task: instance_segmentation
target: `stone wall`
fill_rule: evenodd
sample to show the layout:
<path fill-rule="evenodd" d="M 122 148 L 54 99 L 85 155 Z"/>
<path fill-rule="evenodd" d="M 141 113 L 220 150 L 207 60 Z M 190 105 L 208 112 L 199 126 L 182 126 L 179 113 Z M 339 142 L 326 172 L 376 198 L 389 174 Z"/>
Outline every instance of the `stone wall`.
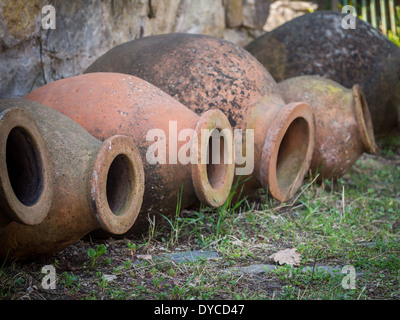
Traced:
<path fill-rule="evenodd" d="M 301 15 L 315 11 L 321 6 L 322 7 L 321 1 L 304 1 L 282 0 L 274 1 L 270 6 L 270 10 L 269 15 L 263 29 L 266 31 L 270 31 L 278 27 L 286 22 L 291 20 Z"/>
<path fill-rule="evenodd" d="M 207 34 L 226 39 L 243 46 L 265 32 L 264 26 L 269 14 L 270 0 L 102 0 L 87 0 L 83 1 L 71 0 L 2 0 L 0 4 L 0 72 L 1 76 L 0 97 L 19 97 L 44 84 L 63 78 L 78 75 L 98 57 L 116 45 L 144 36 L 174 32 L 182 32 Z M 43 29 L 42 20 L 49 12 L 42 13 L 42 8 L 49 4 L 55 7 L 56 29 Z"/>

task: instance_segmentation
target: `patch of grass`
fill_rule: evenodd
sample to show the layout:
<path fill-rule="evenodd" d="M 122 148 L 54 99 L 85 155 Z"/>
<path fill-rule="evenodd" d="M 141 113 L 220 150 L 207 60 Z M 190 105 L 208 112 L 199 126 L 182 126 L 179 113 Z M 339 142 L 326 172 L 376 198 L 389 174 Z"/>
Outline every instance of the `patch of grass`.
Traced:
<path fill-rule="evenodd" d="M 316 183 L 313 176 L 308 179 L 291 204 L 281 204 L 264 194 L 256 203 L 240 196 L 241 184 L 235 184 L 225 205 L 217 209 L 201 207 L 197 210 L 183 210 L 178 206 L 175 216 L 166 218 L 168 228 L 161 229 L 150 223 L 149 232 L 141 239 L 104 240 L 84 239 L 59 253 L 40 261 L 26 264 L 8 261 L 0 269 L 0 299 L 75 299 L 82 300 L 103 299 L 168 300 L 205 299 L 270 300 L 274 299 L 287 300 L 325 299 L 336 300 L 400 299 L 400 136 L 393 136 L 379 141 L 380 151 L 378 155 L 363 155 L 349 172 L 339 180 Z M 201 250 L 217 253 L 219 258 L 180 262 L 169 259 L 156 259 L 165 253 L 190 251 Z M 269 257 L 276 251 L 294 247 L 301 255 L 301 266 L 279 266 Z M 47 264 L 54 264 L 57 272 L 57 286 L 55 290 L 44 290 L 41 286 L 41 268 Z M 273 264 L 276 270 L 256 273 L 239 273 L 227 272 L 231 268 Z M 344 287 L 342 281 L 346 275 L 341 272 L 344 266 L 351 266 L 356 272 L 354 290 Z M 318 269 L 319 266 L 333 267 L 338 271 L 332 274 Z M 305 266 L 312 271 L 304 271 Z"/>
<path fill-rule="evenodd" d="M 166 219 L 170 226 L 171 227 L 169 241 L 168 239 L 167 245 L 168 247 L 172 247 L 173 249 L 174 245 L 178 242 L 180 236 L 180 232 L 184 226 L 187 221 L 187 219 L 182 219 L 180 218 L 181 208 L 183 188 L 183 184 L 180 192 L 177 196 L 177 205 L 175 213 L 175 216 L 173 220 L 170 219 L 164 215 L 160 215 Z"/>

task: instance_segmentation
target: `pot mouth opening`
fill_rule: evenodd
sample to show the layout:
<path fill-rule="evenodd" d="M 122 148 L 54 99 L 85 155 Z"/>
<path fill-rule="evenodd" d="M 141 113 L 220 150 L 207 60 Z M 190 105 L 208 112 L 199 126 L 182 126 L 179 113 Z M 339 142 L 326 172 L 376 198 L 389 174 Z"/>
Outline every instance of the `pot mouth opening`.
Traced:
<path fill-rule="evenodd" d="M 306 158 L 310 135 L 308 123 L 304 118 L 296 118 L 288 127 L 279 146 L 276 168 L 278 185 L 282 189 L 288 189 L 294 184 Z"/>
<path fill-rule="evenodd" d="M 231 190 L 234 174 L 234 149 L 233 132 L 228 119 L 220 110 L 210 110 L 203 113 L 196 125 L 192 148 L 192 179 L 194 188 L 199 201 L 206 205 L 215 208 L 221 206 L 226 200 Z"/>
<path fill-rule="evenodd" d="M 126 155 L 120 154 L 113 160 L 109 168 L 107 176 L 106 189 L 106 193 L 108 204 L 112 213 L 117 216 L 122 214 L 126 205 L 131 197 L 133 190 L 133 185 L 135 177 L 134 172 L 128 157 Z"/>
<path fill-rule="evenodd" d="M 102 229 L 113 234 L 122 234 L 128 231 L 133 225 L 137 218 L 142 204 L 144 191 L 144 173 L 143 164 L 138 150 L 132 140 L 124 136 L 114 136 L 104 141 L 94 160 L 90 175 L 90 195 L 95 211 L 96 218 Z"/>
<path fill-rule="evenodd" d="M 227 173 L 227 169 L 225 156 L 225 149 L 229 147 L 225 146 L 226 138 L 220 135 L 218 129 L 214 129 L 211 134 L 207 146 L 207 174 L 208 180 L 210 184 L 213 189 L 220 189 L 223 185 L 224 180 Z"/>
<path fill-rule="evenodd" d="M 3 101 L 5 105 L 9 104 L 13 106 L 0 113 L 0 158 L 2 161 L 0 164 L 0 193 L 4 195 L 4 200 L 0 205 L 11 220 L 26 225 L 35 225 L 41 223 L 50 210 L 52 204 L 53 190 L 52 184 L 54 175 L 52 162 L 45 142 L 38 128 L 34 117 L 27 111 L 13 105 L 18 105 L 19 99 L 8 99 Z"/>
<path fill-rule="evenodd" d="M 285 106 L 277 115 L 274 119 L 269 129 L 265 140 L 260 171 L 261 184 L 263 188 L 269 191 L 274 198 L 282 202 L 286 201 L 292 197 L 300 187 L 307 172 L 310 166 L 315 142 L 315 129 L 314 116 L 311 107 L 305 103 L 292 103 Z"/>
<path fill-rule="evenodd" d="M 44 188 L 44 175 L 41 157 L 32 137 L 23 127 L 15 127 L 10 132 L 7 138 L 6 147 L 6 165 L 10 183 L 16 197 L 22 204 L 28 207 L 33 206 L 39 200 Z"/>
<path fill-rule="evenodd" d="M 374 133 L 373 125 L 370 113 L 366 99 L 363 92 L 358 84 L 353 86 L 353 90 L 354 104 L 358 126 L 359 130 L 366 152 L 372 154 L 377 154 L 377 146 Z"/>

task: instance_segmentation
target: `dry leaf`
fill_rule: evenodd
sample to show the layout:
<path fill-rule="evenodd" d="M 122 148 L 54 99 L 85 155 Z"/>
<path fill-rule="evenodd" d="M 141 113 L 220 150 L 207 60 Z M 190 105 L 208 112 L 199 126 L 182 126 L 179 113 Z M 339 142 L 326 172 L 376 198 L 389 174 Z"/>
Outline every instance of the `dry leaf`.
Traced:
<path fill-rule="evenodd" d="M 279 251 L 273 254 L 268 258 L 270 258 L 277 262 L 281 265 L 286 264 L 293 266 L 300 266 L 301 256 L 300 254 L 296 252 L 297 248 L 293 248 L 291 249 L 287 249 Z"/>

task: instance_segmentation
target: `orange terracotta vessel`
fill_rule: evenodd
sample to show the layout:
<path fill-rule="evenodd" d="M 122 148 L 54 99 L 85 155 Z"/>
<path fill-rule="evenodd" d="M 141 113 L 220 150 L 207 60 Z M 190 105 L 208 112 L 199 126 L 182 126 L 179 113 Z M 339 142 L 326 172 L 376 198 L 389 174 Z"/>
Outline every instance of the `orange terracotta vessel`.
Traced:
<path fill-rule="evenodd" d="M 175 215 L 178 202 L 177 198 L 183 186 L 181 209 L 197 204 L 200 200 L 205 206 L 216 207 L 221 206 L 229 195 L 234 174 L 234 162 L 228 155 L 233 153 L 233 141 L 229 142 L 228 136 L 232 134 L 232 129 L 226 116 L 220 110 L 211 110 L 199 116 L 159 89 L 142 79 L 124 74 L 110 73 L 92 73 L 56 81 L 33 91 L 25 98 L 43 103 L 63 113 L 80 124 L 98 139 L 102 141 L 115 134 L 122 134 L 130 137 L 137 145 L 141 153 L 144 166 L 146 182 L 142 209 L 137 221 L 128 234 L 148 232 L 149 219 L 159 221 L 166 221 L 160 214 L 167 216 Z M 201 158 L 213 144 L 207 134 L 202 134 L 202 130 L 211 130 L 219 129 L 227 138 L 219 150 L 228 156 L 219 164 L 208 164 Z M 176 155 L 183 150 L 197 160 L 185 163 Z M 180 136 L 189 130 L 190 134 L 185 139 Z M 195 131 L 198 140 L 189 140 Z M 153 147 L 158 150 L 153 153 L 154 157 L 149 159 Z M 153 136 L 154 131 L 161 134 Z M 161 161 L 164 155 L 166 161 Z"/>
<path fill-rule="evenodd" d="M 40 133 L 34 118 L 30 113 L 22 109 L 16 107 L 4 110 L 0 114 L 0 234 L 8 224 L 13 222 L 25 225 L 37 225 L 46 217 L 51 207 L 53 194 L 53 179 L 54 175 L 53 168 L 45 141 Z"/>
<path fill-rule="evenodd" d="M 45 142 L 49 151 L 50 159 L 54 169 L 54 178 L 52 182 L 54 190 L 52 202 L 49 212 L 42 222 L 33 226 L 27 226 L 12 222 L 3 231 L 0 235 L 0 257 L 23 261 L 35 259 L 57 252 L 78 240 L 93 230 L 102 229 L 113 234 L 121 234 L 127 231 L 136 220 L 142 201 L 144 186 L 144 177 L 143 166 L 138 150 L 132 140 L 123 136 L 113 136 L 102 143 L 69 118 L 53 109 L 35 102 L 24 99 L 5 99 L 0 101 L 0 112 L 14 113 L 22 110 L 32 115 Z M 17 142 L 23 141 L 23 137 L 17 137 Z"/>
<path fill-rule="evenodd" d="M 243 155 L 247 156 L 246 164 L 240 164 L 240 170 L 255 164 L 251 174 L 241 170 L 244 179 L 253 177 L 246 185 L 246 193 L 251 194 L 260 188 L 264 188 L 275 198 L 281 201 L 285 201 L 291 198 L 302 184 L 310 164 L 313 149 L 315 128 L 313 114 L 310 106 L 300 101 L 286 104 L 279 94 L 275 81 L 264 67 L 244 49 L 232 43 L 211 36 L 173 33 L 142 38 L 115 47 L 94 62 L 85 72 L 124 72 L 146 80 L 164 91 L 198 114 L 210 109 L 218 108 L 227 115 L 233 128 L 242 130 L 244 135 L 253 130 L 254 136 L 253 153 L 245 147 L 247 140 L 243 136 Z M 237 160 L 241 149 L 237 144 Z"/>
<path fill-rule="evenodd" d="M 363 152 L 374 154 L 377 150 L 371 118 L 367 103 L 359 85 L 355 85 L 352 89 L 348 89 L 333 81 L 317 76 L 299 76 L 282 81 L 278 84 L 282 97 L 287 101 L 302 99 L 312 106 L 316 121 L 316 142 L 310 170 L 315 174 L 319 173 L 319 180 L 326 179 L 336 179 L 343 176 L 354 164 Z"/>

